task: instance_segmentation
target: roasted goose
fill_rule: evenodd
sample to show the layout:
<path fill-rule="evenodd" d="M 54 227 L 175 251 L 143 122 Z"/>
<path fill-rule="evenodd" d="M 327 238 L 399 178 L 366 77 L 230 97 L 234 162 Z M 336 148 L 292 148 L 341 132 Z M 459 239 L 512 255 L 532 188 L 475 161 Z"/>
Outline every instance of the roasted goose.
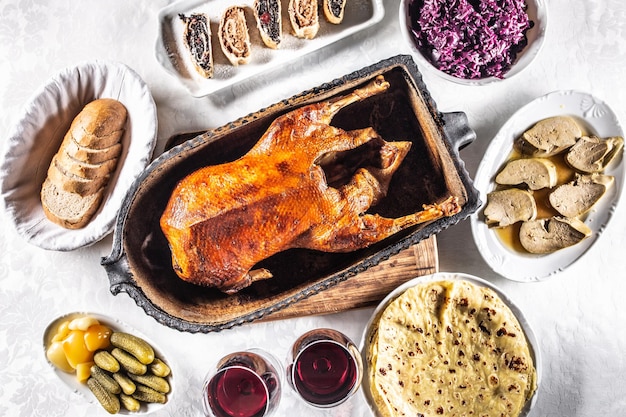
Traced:
<path fill-rule="evenodd" d="M 410 142 L 386 142 L 371 128 L 347 131 L 329 125 L 332 118 L 341 108 L 388 89 L 389 83 L 380 76 L 367 85 L 345 96 L 302 107 L 277 118 L 251 150 L 241 158 L 229 163 L 201 168 L 181 180 L 174 189 L 160 222 L 171 249 L 174 269 L 183 280 L 199 285 L 215 287 L 226 293 L 234 293 L 258 280 L 272 277 L 271 272 L 265 269 L 250 270 L 257 263 L 279 252 L 292 248 L 304 248 L 328 252 L 347 252 L 366 247 L 410 226 L 455 214 L 461 210 L 455 198 L 448 198 L 445 202 L 425 206 L 423 211 L 397 218 L 389 218 L 364 213 L 386 195 L 391 178 L 410 148 Z M 342 185 L 330 186 L 321 162 L 327 163 L 340 153 L 371 143 L 377 144 L 377 162 L 370 166 L 358 168 Z"/>

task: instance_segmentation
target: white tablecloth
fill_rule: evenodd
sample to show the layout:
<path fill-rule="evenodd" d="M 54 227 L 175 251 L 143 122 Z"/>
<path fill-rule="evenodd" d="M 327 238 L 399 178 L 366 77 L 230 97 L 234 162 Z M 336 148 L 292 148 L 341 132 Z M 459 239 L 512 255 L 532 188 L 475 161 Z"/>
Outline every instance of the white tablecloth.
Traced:
<path fill-rule="evenodd" d="M 193 98 L 176 80 L 161 68 L 154 56 L 158 11 L 169 4 L 167 0 L 49 1 L 2 0 L 0 10 L 0 139 L 17 119 L 25 102 L 42 83 L 64 68 L 82 61 L 98 59 L 121 61 L 136 70 L 149 85 L 157 105 L 159 125 L 157 155 L 171 135 L 180 132 L 214 128 L 287 97 L 399 53 L 406 53 L 398 27 L 398 0 L 384 1 L 386 15 L 379 25 L 268 74 L 204 98 Z M 284 357 L 292 340 L 310 328 L 331 326 L 358 340 L 372 309 L 264 323 L 255 323 L 212 334 L 185 334 L 165 327 L 146 315 L 127 295 L 112 296 L 100 258 L 110 253 L 111 236 L 90 247 L 69 252 L 46 251 L 25 243 L 5 220 L 0 223 L 0 416 L 90 416 L 107 414 L 63 386 L 47 365 L 42 348 L 42 331 L 53 318 L 71 311 L 90 311 L 117 317 L 156 340 L 174 364 L 176 395 L 157 416 L 200 416 L 200 385 L 209 366 L 224 354 L 237 349 L 260 346 Z M 626 204 L 622 202 L 601 238 L 579 262 L 545 282 L 528 284 L 509 281 L 492 272 L 481 258 L 473 242 L 468 220 L 438 235 L 440 270 L 473 273 L 494 283 L 510 295 L 534 327 L 544 361 L 543 378 L 532 417 L 558 416 L 579 417 L 626 415 L 626 358 L 626 313 L 622 303 L 626 295 Z M 550 19 L 545 46 L 532 66 L 512 80 L 479 88 L 454 85 L 425 72 L 424 78 L 441 111 L 465 111 L 479 138 L 460 153 L 473 176 L 485 149 L 502 124 L 520 107 L 537 97 L 554 90 L 574 89 L 589 92 L 612 106 L 622 123 L 626 123 L 626 3 L 620 0 L 552 0 L 548 5 Z M 371 416 L 360 395 L 338 408 L 322 412 L 305 407 L 286 389 L 277 415 Z"/>

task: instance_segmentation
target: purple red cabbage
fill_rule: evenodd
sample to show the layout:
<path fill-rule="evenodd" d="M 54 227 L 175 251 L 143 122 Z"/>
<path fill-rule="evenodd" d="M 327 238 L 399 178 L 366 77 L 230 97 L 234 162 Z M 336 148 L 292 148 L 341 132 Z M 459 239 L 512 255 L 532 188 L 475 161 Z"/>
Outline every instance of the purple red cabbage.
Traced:
<path fill-rule="evenodd" d="M 493 76 L 501 79 L 510 69 L 518 54 L 527 44 L 526 32 L 534 25 L 526 11 L 527 7 L 524 0 L 409 0 L 409 17 L 416 45 L 427 59 L 437 68 L 455 77 L 466 79 L 478 79 Z"/>

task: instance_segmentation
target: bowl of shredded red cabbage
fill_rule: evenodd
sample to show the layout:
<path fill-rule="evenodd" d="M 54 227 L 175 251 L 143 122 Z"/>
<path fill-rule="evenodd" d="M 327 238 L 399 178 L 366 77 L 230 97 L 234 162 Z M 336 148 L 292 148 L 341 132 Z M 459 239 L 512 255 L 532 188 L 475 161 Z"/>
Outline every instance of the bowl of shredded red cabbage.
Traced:
<path fill-rule="evenodd" d="M 445 78 L 464 84 L 484 84 L 509 78 L 528 66 L 538 53 L 544 38 L 547 15 L 543 0 L 402 0 L 400 11 L 401 28 L 410 46 L 422 63 L 433 67 Z"/>

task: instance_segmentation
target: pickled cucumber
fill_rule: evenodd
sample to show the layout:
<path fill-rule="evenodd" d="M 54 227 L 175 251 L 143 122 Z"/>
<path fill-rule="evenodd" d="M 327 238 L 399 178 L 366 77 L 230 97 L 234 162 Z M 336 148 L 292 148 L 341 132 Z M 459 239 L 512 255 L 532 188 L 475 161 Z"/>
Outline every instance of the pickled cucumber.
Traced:
<path fill-rule="evenodd" d="M 162 404 L 166 403 L 167 399 L 166 395 L 155 390 L 142 384 L 138 384 L 136 391 L 132 394 L 133 398 L 143 402 L 152 403 L 160 403 Z"/>
<path fill-rule="evenodd" d="M 163 378 L 152 374 L 146 375 L 139 375 L 129 374 L 129 376 L 133 381 L 151 388 L 157 391 L 165 394 L 169 393 L 170 389 L 169 383 Z"/>
<path fill-rule="evenodd" d="M 144 375 L 147 371 L 147 366 L 137 360 L 134 356 L 119 348 L 115 348 L 110 352 L 113 356 L 119 363 L 121 367 L 130 373 L 138 375 Z"/>
<path fill-rule="evenodd" d="M 102 369 L 112 373 L 118 372 L 120 369 L 120 365 L 118 361 L 107 351 L 98 351 L 94 356 L 94 360 L 95 364 Z"/>
<path fill-rule="evenodd" d="M 87 380 L 87 384 L 89 388 L 96 398 L 107 412 L 111 414 L 115 414 L 119 413 L 120 409 L 120 402 L 117 396 L 113 394 L 104 388 L 95 378 L 92 377 Z"/>
<path fill-rule="evenodd" d="M 113 373 L 113 378 L 120 386 L 124 394 L 131 395 L 136 390 L 136 386 L 134 382 L 125 374 L 120 372 Z"/>
<path fill-rule="evenodd" d="M 170 373 L 171 371 L 168 365 L 159 358 L 155 357 L 154 361 L 150 365 L 149 367 L 151 372 L 155 375 L 161 377 L 167 377 Z"/>
<path fill-rule="evenodd" d="M 121 402 L 125 409 L 131 412 L 135 412 L 139 411 L 141 407 L 141 402 L 129 395 L 124 394 L 120 394 L 120 398 Z"/>
<path fill-rule="evenodd" d="M 109 392 L 113 394 L 118 394 L 121 392 L 121 388 L 117 381 L 116 381 L 107 373 L 99 367 L 97 365 L 93 365 L 90 369 L 91 373 L 91 377 L 98 381 L 100 385 L 104 388 Z"/>
<path fill-rule="evenodd" d="M 153 348 L 144 340 L 134 335 L 122 332 L 115 332 L 111 335 L 110 342 L 116 347 L 122 349 L 132 355 L 140 362 L 145 365 L 151 364 L 153 361 L 155 356 Z"/>

